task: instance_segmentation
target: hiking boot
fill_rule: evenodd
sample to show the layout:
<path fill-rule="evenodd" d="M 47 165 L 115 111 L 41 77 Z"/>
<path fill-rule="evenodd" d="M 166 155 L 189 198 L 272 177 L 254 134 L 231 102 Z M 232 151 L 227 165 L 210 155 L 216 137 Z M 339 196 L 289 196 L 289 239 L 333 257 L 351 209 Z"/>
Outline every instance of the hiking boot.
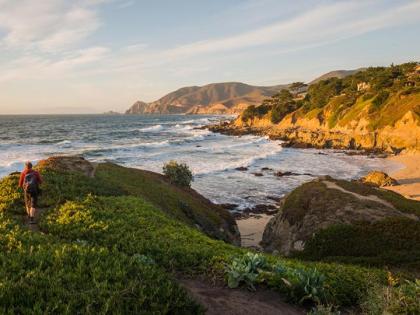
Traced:
<path fill-rule="evenodd" d="M 32 224 L 36 224 L 34 217 L 30 217 L 29 219 L 29 223 Z"/>

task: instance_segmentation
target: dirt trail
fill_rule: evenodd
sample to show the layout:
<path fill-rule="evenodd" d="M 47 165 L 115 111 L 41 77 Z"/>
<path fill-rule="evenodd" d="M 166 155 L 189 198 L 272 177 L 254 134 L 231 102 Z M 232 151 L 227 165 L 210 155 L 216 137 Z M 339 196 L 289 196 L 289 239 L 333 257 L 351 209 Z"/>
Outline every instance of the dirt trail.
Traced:
<path fill-rule="evenodd" d="M 392 209 L 396 208 L 390 203 L 374 195 L 369 195 L 367 196 L 358 194 L 354 192 L 349 191 L 341 187 L 335 183 L 334 182 L 323 180 L 325 181 L 321 181 L 330 189 L 336 189 L 348 194 L 350 194 L 359 199 L 362 200 L 374 201 L 375 202 L 380 203 Z"/>
<path fill-rule="evenodd" d="M 28 216 L 25 216 L 24 223 L 24 224 L 27 228 L 33 232 L 40 232 L 40 228 L 38 223 L 42 214 L 44 213 L 46 209 L 40 208 L 38 208 L 36 214 L 35 219 L 35 223 L 31 224 Z"/>
<path fill-rule="evenodd" d="M 278 314 L 287 315 L 297 315 L 306 314 L 305 310 L 283 302 L 281 296 L 272 291 L 264 290 L 259 290 L 255 292 L 251 292 L 243 289 L 231 289 L 224 287 L 210 284 L 204 281 L 196 279 L 178 279 L 196 301 L 197 301 L 207 309 L 206 314 L 211 315 L 264 315 L 274 315 Z"/>

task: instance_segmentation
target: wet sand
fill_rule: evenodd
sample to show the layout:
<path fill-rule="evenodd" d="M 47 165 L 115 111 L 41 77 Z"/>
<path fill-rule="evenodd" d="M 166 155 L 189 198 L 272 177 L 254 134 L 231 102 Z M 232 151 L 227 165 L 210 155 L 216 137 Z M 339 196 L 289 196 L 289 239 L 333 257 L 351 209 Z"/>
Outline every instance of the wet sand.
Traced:
<path fill-rule="evenodd" d="M 244 219 L 237 220 L 237 224 L 241 234 L 241 243 L 242 247 L 260 247 L 259 244 L 262 239 L 262 237 L 265 227 L 270 219 L 274 216 L 271 215 L 262 214 L 260 215 L 254 216 Z"/>

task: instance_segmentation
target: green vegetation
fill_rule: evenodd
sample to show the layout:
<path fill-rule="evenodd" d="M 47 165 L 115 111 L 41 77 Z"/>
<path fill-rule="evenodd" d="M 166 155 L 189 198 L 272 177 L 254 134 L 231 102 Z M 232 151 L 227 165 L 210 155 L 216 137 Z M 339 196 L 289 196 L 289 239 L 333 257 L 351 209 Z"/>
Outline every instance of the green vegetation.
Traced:
<path fill-rule="evenodd" d="M 16 175 L 1 180 L 2 193 L 0 203 L 2 208 L 0 245 L 3 249 L 0 254 L 3 284 L 0 288 L 0 302 L 5 313 L 29 313 L 29 309 L 35 309 L 37 313 L 74 313 L 78 310 L 84 313 L 147 313 L 196 314 L 202 311 L 173 280 L 172 274 L 202 275 L 210 278 L 231 279 L 229 284 L 243 284 L 257 288 L 262 285 L 282 293 L 295 303 L 321 303 L 339 305 L 359 305 L 371 286 L 384 284 L 386 274 L 378 270 L 332 263 L 304 262 L 264 254 L 258 255 L 207 236 L 202 231 L 210 235 L 216 222 L 222 219 L 206 200 L 190 190 L 171 185 L 164 176 L 148 172 L 128 169 L 107 163 L 97 166 L 95 179 L 75 173 L 59 172 L 46 166 L 41 169 L 42 174 L 49 183 L 44 186 L 43 204 L 50 206 L 39 222 L 42 233 L 30 232 L 19 223 L 18 201 L 21 197 L 16 187 Z M 197 224 L 198 220 L 207 222 L 209 230 Z M 238 275 L 233 272 L 245 270 Z"/>
<path fill-rule="evenodd" d="M 316 233 L 315 236 L 306 243 L 304 251 L 298 254 L 298 257 L 314 260 L 337 261 L 348 263 L 354 263 L 375 266 L 381 266 L 385 265 L 403 267 L 420 268 L 420 222 L 414 220 L 401 218 L 390 218 L 380 221 L 371 223 L 365 222 L 361 222 L 351 225 L 344 224 L 331 226 Z"/>
<path fill-rule="evenodd" d="M 331 79 L 323 80 L 310 86 L 308 90 L 308 93 L 305 98 L 304 107 L 305 110 L 309 111 L 315 108 L 321 108 L 328 104 L 329 100 L 333 97 L 339 95 L 345 89 L 342 79 L 334 78 L 329 78 Z"/>
<path fill-rule="evenodd" d="M 170 183 L 174 184 L 181 187 L 190 187 L 193 180 L 193 176 L 191 171 L 188 166 L 184 163 L 179 163 L 175 161 L 170 161 L 163 166 L 163 172 L 165 176 L 169 179 Z"/>
<path fill-rule="evenodd" d="M 141 314 L 151 313 L 168 314 L 203 313 L 201 307 L 191 300 L 183 289 L 156 265 L 145 264 L 135 256 L 128 256 L 116 250 L 90 245 L 81 241 L 63 242 L 56 238 L 40 234 L 35 234 L 21 227 L 14 221 L 1 214 L 0 233 L 0 276 L 2 280 L 0 288 L 0 313 L 5 314 L 124 314 L 132 313 Z"/>
<path fill-rule="evenodd" d="M 385 103 L 388 98 L 390 94 L 388 91 L 384 90 L 381 90 L 376 96 L 372 102 L 372 106 L 373 105 L 375 109 L 379 109 L 381 105 Z"/>
<path fill-rule="evenodd" d="M 299 106 L 299 102 L 295 101 L 292 93 L 287 89 L 283 89 L 282 91 L 271 98 L 270 103 L 272 107 L 271 114 L 271 120 L 273 123 L 277 123 L 281 121 L 286 115 L 296 110 Z"/>
<path fill-rule="evenodd" d="M 256 117 L 261 118 L 271 110 L 271 105 L 267 104 L 263 104 L 259 106 L 252 105 L 247 107 L 241 115 L 241 119 L 245 122 Z"/>
<path fill-rule="evenodd" d="M 245 255 L 241 257 L 234 258 L 232 262 L 228 265 L 226 269 L 228 287 L 233 288 L 237 288 L 242 282 L 250 289 L 255 291 L 255 287 L 254 285 L 257 281 L 260 272 L 268 265 L 265 257 L 260 254 L 255 254 L 250 252 Z"/>
<path fill-rule="evenodd" d="M 362 305 L 362 309 L 365 314 L 379 315 L 386 314 L 401 314 L 420 315 L 420 280 L 410 281 L 406 280 L 402 281 L 395 279 L 391 276 L 389 279 L 389 285 L 386 287 L 377 287 L 370 291 Z"/>

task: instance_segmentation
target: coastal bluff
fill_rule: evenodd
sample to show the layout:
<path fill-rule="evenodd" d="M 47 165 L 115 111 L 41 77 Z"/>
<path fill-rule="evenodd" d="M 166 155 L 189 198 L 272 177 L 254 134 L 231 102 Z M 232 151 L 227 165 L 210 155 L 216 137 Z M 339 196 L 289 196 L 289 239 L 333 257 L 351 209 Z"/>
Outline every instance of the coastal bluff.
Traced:
<path fill-rule="evenodd" d="M 376 151 L 395 153 L 420 151 L 420 66 L 416 63 L 408 63 L 396 66 L 371 68 L 359 71 L 344 78 L 329 78 L 310 85 L 306 93 L 296 93 L 292 90 L 284 89 L 271 98 L 264 101 L 258 106 L 251 106 L 244 110 L 238 118 L 231 122 L 209 127 L 211 130 L 233 135 L 248 134 L 259 134 L 286 141 L 288 146 L 302 148 L 312 147 L 319 148 L 333 148 Z"/>
<path fill-rule="evenodd" d="M 261 244 L 266 251 L 307 258 L 325 259 L 329 257 L 364 260 L 382 259 L 387 263 L 392 263 L 392 258 L 404 264 L 406 259 L 415 264 L 420 265 L 419 252 L 420 254 L 420 201 L 410 200 L 396 193 L 357 181 L 351 181 L 339 180 L 326 176 L 304 184 L 292 191 L 285 199 L 278 213 L 269 222 L 265 228 Z"/>

